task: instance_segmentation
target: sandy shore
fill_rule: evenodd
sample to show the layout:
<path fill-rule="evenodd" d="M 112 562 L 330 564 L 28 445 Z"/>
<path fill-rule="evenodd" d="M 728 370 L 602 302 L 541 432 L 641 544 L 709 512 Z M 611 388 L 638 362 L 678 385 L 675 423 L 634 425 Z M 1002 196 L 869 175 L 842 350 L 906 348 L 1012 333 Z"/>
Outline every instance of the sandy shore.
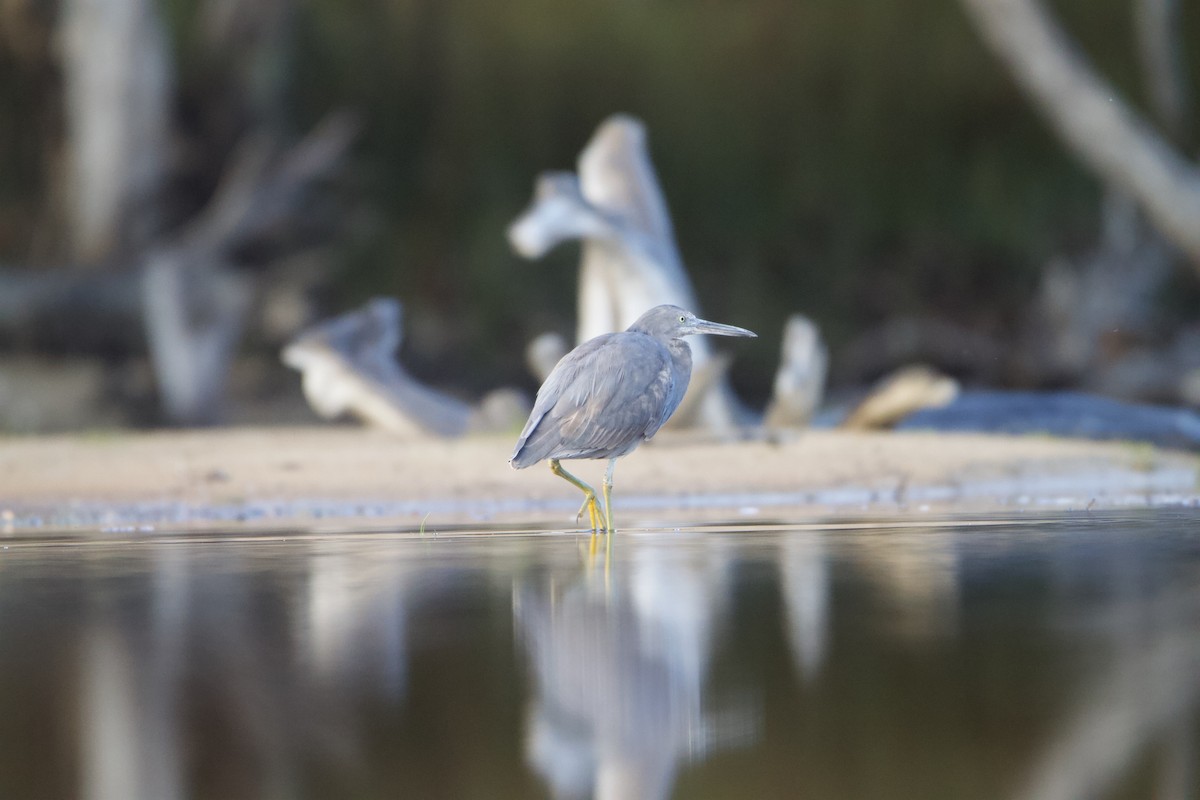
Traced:
<path fill-rule="evenodd" d="M 542 465 L 516 472 L 506 464 L 512 437 L 470 439 L 452 442 L 400 439 L 377 432 L 331 427 L 287 429 L 265 428 L 98 436 L 0 439 L 0 527 L 15 531 L 80 526 L 103 530 L 234 525 L 358 526 L 363 525 L 501 525 L 570 527 L 579 494 Z M 916 515 L 948 511 L 993 512 L 1016 509 L 1095 508 L 1195 502 L 1199 461 L 1195 455 L 1131 444 L 926 433 L 850 433 L 819 430 L 779 442 L 714 443 L 664 434 L 617 465 L 615 503 L 621 526 L 682 525 L 703 520 L 806 519 L 842 512 Z M 575 462 L 581 477 L 599 482 L 603 463 Z"/>

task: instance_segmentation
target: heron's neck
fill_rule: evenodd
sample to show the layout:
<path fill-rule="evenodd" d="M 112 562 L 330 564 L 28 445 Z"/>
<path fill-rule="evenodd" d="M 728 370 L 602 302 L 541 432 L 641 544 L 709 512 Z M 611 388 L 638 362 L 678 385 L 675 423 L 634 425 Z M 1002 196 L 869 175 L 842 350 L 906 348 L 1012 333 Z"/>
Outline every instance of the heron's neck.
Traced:
<path fill-rule="evenodd" d="M 685 383 L 689 380 L 692 367 L 692 355 L 691 350 L 687 342 L 681 339 L 674 339 L 668 342 L 667 347 L 671 356 L 676 382 L 681 380 Z"/>

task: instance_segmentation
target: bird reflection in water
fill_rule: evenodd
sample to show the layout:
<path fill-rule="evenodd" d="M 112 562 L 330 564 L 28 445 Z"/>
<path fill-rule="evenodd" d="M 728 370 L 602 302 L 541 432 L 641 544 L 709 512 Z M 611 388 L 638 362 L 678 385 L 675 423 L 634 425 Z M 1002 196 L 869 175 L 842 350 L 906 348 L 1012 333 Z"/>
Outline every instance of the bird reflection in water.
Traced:
<path fill-rule="evenodd" d="M 756 740 L 758 713 L 745 695 L 723 705 L 731 708 L 712 709 L 705 693 L 715 631 L 725 617 L 729 595 L 729 561 L 679 540 L 661 545 L 626 542 L 600 556 L 586 556 L 587 566 L 561 583 L 553 573 L 514 584 L 514 612 L 517 635 L 529 658 L 534 686 L 525 736 L 527 758 L 557 798 L 594 797 L 601 800 L 669 798 L 680 764 L 700 758 L 713 750 Z"/>
<path fill-rule="evenodd" d="M 742 790 L 745 796 L 789 796 L 794 786 L 856 786 L 827 796 L 1007 797 L 1016 800 L 1200 796 L 1196 735 L 1200 709 L 1200 541 L 1189 528 L 1165 532 L 1156 520 L 1095 530 L 1068 521 L 1034 526 L 843 526 L 835 530 L 631 533 L 589 557 L 587 537 L 338 540 L 318 537 L 291 542 L 110 545 L 11 547 L 0 566 L 0 687 L 8 705 L 0 720 L 0 797 L 119 799 L 436 796 L 652 798 L 683 794 L 699 780 Z"/>

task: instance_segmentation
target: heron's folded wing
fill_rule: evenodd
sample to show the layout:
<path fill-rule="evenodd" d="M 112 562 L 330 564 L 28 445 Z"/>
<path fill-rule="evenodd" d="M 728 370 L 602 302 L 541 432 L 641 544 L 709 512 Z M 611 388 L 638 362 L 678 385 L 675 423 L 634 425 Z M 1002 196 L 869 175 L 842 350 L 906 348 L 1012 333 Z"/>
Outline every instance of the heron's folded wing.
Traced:
<path fill-rule="evenodd" d="M 534 411 L 519 442 L 517 451 L 523 461 L 553 457 L 602 457 L 642 438 L 650 428 L 656 428 L 664 406 L 672 392 L 671 363 L 666 349 L 651 337 L 627 332 L 597 338 L 582 345 L 561 360 L 539 392 Z"/>

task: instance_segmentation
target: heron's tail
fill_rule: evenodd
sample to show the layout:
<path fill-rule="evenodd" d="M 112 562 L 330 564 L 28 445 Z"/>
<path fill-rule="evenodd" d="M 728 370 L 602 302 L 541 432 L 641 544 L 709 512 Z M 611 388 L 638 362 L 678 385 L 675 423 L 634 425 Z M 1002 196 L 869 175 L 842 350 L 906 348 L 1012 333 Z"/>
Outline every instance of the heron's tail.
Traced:
<path fill-rule="evenodd" d="M 539 435 L 541 429 L 536 426 L 533 429 L 519 439 L 513 454 L 509 461 L 510 465 L 516 469 L 522 469 L 538 463 L 552 456 L 561 444 L 561 440 L 557 437 L 550 435 Z"/>

